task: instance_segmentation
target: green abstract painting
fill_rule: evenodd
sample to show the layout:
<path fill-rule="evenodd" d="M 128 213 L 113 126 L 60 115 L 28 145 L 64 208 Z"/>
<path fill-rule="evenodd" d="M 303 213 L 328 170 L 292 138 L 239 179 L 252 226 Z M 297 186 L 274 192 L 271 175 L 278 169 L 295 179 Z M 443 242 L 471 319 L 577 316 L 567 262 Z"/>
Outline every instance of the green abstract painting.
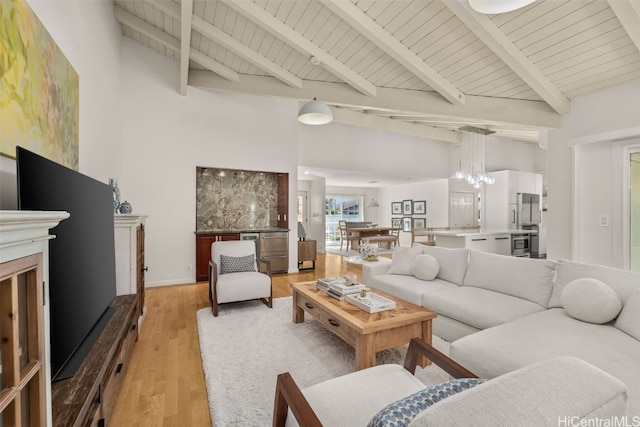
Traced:
<path fill-rule="evenodd" d="M 50 159 L 78 171 L 79 122 L 79 77 L 53 39 L 28 5 L 25 0 L 0 0 L 0 153 L 6 156 L 15 157 L 15 147 L 19 145 Z"/>

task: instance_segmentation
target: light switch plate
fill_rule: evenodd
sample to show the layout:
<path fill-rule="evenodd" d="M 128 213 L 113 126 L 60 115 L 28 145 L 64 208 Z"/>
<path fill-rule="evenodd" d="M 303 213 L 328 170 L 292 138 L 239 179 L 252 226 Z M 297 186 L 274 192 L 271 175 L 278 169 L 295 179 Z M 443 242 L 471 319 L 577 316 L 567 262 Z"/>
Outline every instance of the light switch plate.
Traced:
<path fill-rule="evenodd" d="M 607 215 L 600 215 L 599 222 L 599 224 L 601 227 L 605 227 L 609 225 L 609 219 Z"/>

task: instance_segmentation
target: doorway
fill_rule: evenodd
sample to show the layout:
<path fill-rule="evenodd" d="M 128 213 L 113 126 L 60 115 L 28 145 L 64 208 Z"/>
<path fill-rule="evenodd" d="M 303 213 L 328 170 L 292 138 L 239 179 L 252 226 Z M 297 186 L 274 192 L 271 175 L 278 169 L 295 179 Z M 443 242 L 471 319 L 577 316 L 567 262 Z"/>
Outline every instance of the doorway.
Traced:
<path fill-rule="evenodd" d="M 299 230 L 298 235 L 299 238 L 306 237 L 306 233 L 310 232 L 309 231 L 308 216 L 308 197 L 306 191 L 298 191 L 297 200 L 297 218 L 298 226 L 299 228 L 301 223 L 304 230 L 305 236 L 301 235 L 301 230 Z"/>
<path fill-rule="evenodd" d="M 340 246 L 340 238 L 339 220 L 352 221 L 362 221 L 363 209 L 363 196 L 359 195 L 327 194 L 325 198 L 325 224 L 326 230 L 325 237 L 327 246 Z"/>

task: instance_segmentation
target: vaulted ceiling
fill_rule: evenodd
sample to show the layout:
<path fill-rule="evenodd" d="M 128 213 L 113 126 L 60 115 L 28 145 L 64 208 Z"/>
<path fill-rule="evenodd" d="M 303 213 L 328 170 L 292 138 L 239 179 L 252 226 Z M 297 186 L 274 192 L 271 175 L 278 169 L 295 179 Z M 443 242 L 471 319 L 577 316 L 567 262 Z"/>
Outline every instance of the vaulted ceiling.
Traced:
<path fill-rule="evenodd" d="M 568 112 L 572 99 L 640 78 L 640 0 L 538 0 L 523 9 L 497 15 L 482 15 L 471 9 L 466 0 L 194 0 L 168 1 L 114 0 L 114 12 L 126 36 L 180 63 L 181 74 L 175 89 L 186 95 L 186 85 L 207 89 L 292 98 L 306 101 L 316 97 L 332 106 L 335 121 L 454 142 L 460 141 L 459 127 L 469 125 L 488 128 L 503 136 L 531 142 L 538 141 L 538 130 L 560 127 L 560 116 Z M 311 63 L 312 56 L 321 60 L 317 67 Z"/>

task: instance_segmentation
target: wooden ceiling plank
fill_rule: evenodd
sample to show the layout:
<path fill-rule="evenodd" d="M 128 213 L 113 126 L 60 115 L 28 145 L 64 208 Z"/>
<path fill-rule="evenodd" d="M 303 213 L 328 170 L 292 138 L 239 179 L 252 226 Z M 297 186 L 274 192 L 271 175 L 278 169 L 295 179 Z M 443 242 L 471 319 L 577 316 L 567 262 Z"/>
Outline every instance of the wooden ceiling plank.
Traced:
<path fill-rule="evenodd" d="M 609 9 L 602 9 L 596 14 L 575 22 L 572 20 L 567 19 L 565 27 L 565 21 L 557 22 L 520 41 L 516 44 L 523 52 L 525 55 L 529 56 L 549 48 L 558 43 L 577 34 L 583 33 L 588 36 L 592 37 L 601 32 L 600 26 L 610 20 L 615 18 Z M 545 33 L 545 37 L 540 36 Z"/>
<path fill-rule="evenodd" d="M 251 2 L 241 1 L 237 2 L 229 0 L 219 0 L 224 2 L 237 11 L 261 26 L 293 47 L 305 54 L 316 57 L 321 61 L 321 65 L 329 70 L 335 75 L 362 93 L 371 96 L 376 96 L 376 87 L 332 56 L 298 33 L 286 24 L 278 20 Z"/>
<path fill-rule="evenodd" d="M 421 8 L 414 10 L 411 16 L 407 17 L 403 22 L 397 19 L 398 25 L 393 25 L 388 28 L 389 32 L 406 46 L 410 47 L 403 39 L 408 38 L 422 27 L 424 26 L 430 15 L 428 11 L 432 3 L 421 2 Z"/>
<path fill-rule="evenodd" d="M 586 33 L 580 33 L 561 42 L 549 48 L 528 57 L 542 70 L 557 63 L 562 62 L 572 57 L 593 49 L 594 50 L 609 51 L 609 46 L 617 45 L 620 41 L 624 42 L 627 37 L 625 30 L 619 27 L 611 27 L 611 29 L 603 34 L 595 37 Z M 615 19 L 610 21 L 615 25 Z"/>
<path fill-rule="evenodd" d="M 428 44 L 420 46 L 419 43 L 425 43 L 425 40 L 433 30 L 438 28 L 441 24 L 443 20 L 447 20 L 451 15 L 447 8 L 438 1 L 434 1 L 429 3 L 427 7 L 419 14 L 414 18 L 419 25 L 407 36 L 401 37 L 402 31 L 399 31 L 396 37 L 401 40 L 404 45 L 410 48 L 413 52 L 418 52 L 424 49 Z"/>
<path fill-rule="evenodd" d="M 576 82 L 585 82 L 591 79 L 597 80 L 604 79 L 603 74 L 606 73 L 611 76 L 617 74 L 619 69 L 623 70 L 631 64 L 635 64 L 640 63 L 640 55 L 636 52 L 623 57 L 618 57 L 608 61 L 603 61 L 588 69 L 583 69 L 579 72 L 571 73 L 564 72 L 558 75 L 557 84 L 561 87 L 569 87 Z"/>
<path fill-rule="evenodd" d="M 180 57 L 180 79 L 179 90 L 180 94 L 185 95 L 187 94 L 187 88 L 189 68 L 189 62 L 191 47 L 191 27 L 193 12 L 193 0 L 181 0 L 181 18 Z"/>
<path fill-rule="evenodd" d="M 371 18 L 375 20 L 390 6 L 392 2 L 386 1 L 373 1 L 369 7 L 362 11 L 366 11 L 367 15 L 371 17 Z"/>
<path fill-rule="evenodd" d="M 608 0 L 609 5 L 617 17 L 638 50 L 640 52 L 640 5 L 638 1 L 631 1 L 627 2 L 612 0 Z"/>
<path fill-rule="evenodd" d="M 592 20 L 588 18 L 607 8 L 605 2 L 597 2 L 587 3 L 579 1 L 570 1 L 564 3 L 539 19 L 531 20 L 510 32 L 505 34 L 516 45 L 522 49 L 541 40 L 551 37 L 559 31 L 585 20 Z M 593 7 L 588 7 L 590 3 Z"/>
<path fill-rule="evenodd" d="M 491 19 L 495 25 L 501 29 L 507 35 L 521 27 L 533 21 L 535 21 L 553 13 L 553 10 L 564 4 L 560 1 L 537 1 L 526 7 L 510 12 L 500 14 L 492 15 Z"/>
<path fill-rule="evenodd" d="M 506 35 L 499 30 L 486 15 L 479 14 L 471 9 L 466 2 L 460 2 L 453 0 L 447 0 L 444 4 L 466 25 L 518 75 L 528 84 L 556 111 L 560 114 L 567 114 L 570 109 L 570 103 L 566 96 L 521 52 Z"/>
<path fill-rule="evenodd" d="M 246 46 L 234 39 L 226 33 L 196 15 L 192 15 L 193 29 L 210 38 L 231 51 L 235 54 L 252 63 L 281 81 L 290 86 L 298 88 L 302 87 L 302 81 L 297 77 L 288 71 L 269 60 L 254 50 Z M 170 1 L 154 1 L 153 4 L 164 12 L 171 15 L 178 20 L 180 6 Z"/>
<path fill-rule="evenodd" d="M 637 80 L 640 73 L 640 63 L 633 64 L 630 64 L 622 69 L 616 70 L 617 72 L 615 76 L 610 76 L 606 74 L 600 78 L 594 79 L 589 81 L 579 82 L 566 89 L 566 93 L 571 99 L 592 93 L 595 91 L 607 89 L 607 88 Z"/>
<path fill-rule="evenodd" d="M 156 41 L 175 52 L 181 52 L 181 45 L 179 40 L 167 34 L 166 33 L 118 6 L 114 6 L 114 15 L 117 20 L 123 24 Z M 232 70 L 198 51 L 191 49 L 190 58 L 195 61 L 206 67 L 211 71 L 231 82 L 239 82 L 239 75 Z"/>
<path fill-rule="evenodd" d="M 274 15 L 276 18 L 284 22 L 289 14 L 295 2 L 289 1 L 281 1 L 283 2 L 279 2 L 279 6 L 278 9 Z"/>
<path fill-rule="evenodd" d="M 458 117 L 462 120 L 488 120 L 499 123 L 525 125 L 541 128 L 556 128 L 561 126 L 560 116 L 545 102 L 516 100 L 469 96 L 465 106 L 455 106 L 436 93 L 404 90 L 389 88 L 378 88 L 378 97 L 369 97 L 352 90 L 346 84 L 317 82 L 317 92 L 322 94 L 323 101 L 331 105 L 367 106 L 373 109 L 378 108 L 438 116 Z M 273 96 L 303 100 L 313 98 L 315 93 L 314 82 L 304 81 L 301 90 L 277 84 L 277 80 L 268 77 L 244 76 L 239 83 L 232 83 L 220 78 L 211 72 L 196 70 L 190 72 L 190 85 L 206 89 L 246 93 L 264 96 Z"/>
<path fill-rule="evenodd" d="M 370 16 L 368 16 L 371 20 L 376 20 L 374 21 L 388 32 L 390 32 L 386 28 L 389 24 L 400 17 L 405 9 L 411 8 L 412 4 L 411 2 L 404 0 L 406 1 L 393 1 L 389 2 L 389 6 L 381 13 L 374 19 Z M 366 15 L 367 14 L 358 9 L 359 10 Z M 356 8 L 358 7 L 354 5 Z"/>
<path fill-rule="evenodd" d="M 353 26 L 367 38 L 393 58 L 411 71 L 417 76 L 436 90 L 446 99 L 450 102 L 457 105 L 464 105 L 464 94 L 415 54 L 349 1 L 331 0 L 321 0 L 323 4 L 334 13 Z"/>
<path fill-rule="evenodd" d="M 336 17 L 338 19 L 338 23 L 328 36 L 320 46 L 320 47 L 336 57 L 338 55 L 333 50 L 338 47 L 337 44 L 348 43 L 347 39 L 350 29 L 354 35 L 356 34 L 354 30 L 343 21 Z"/>
<path fill-rule="evenodd" d="M 614 69 L 618 59 L 626 57 L 628 55 L 637 55 L 640 60 L 640 54 L 633 44 L 623 39 L 627 44 L 618 48 L 607 51 L 593 50 L 574 57 L 569 61 L 557 64 L 544 70 L 551 80 L 556 81 L 566 77 L 575 76 L 584 69 L 589 69 L 605 63 L 609 65 L 610 69 Z"/>
<path fill-rule="evenodd" d="M 479 41 L 476 36 L 463 25 L 459 25 L 458 27 L 448 32 L 441 38 L 425 49 L 419 52 L 415 50 L 419 57 L 423 58 L 432 65 L 435 69 L 439 69 L 438 66 L 440 62 L 451 56 L 456 54 L 467 46 Z"/>
<path fill-rule="evenodd" d="M 388 32 L 398 39 L 400 40 L 402 34 L 406 34 L 405 31 L 413 31 L 419 25 L 415 19 L 416 16 L 419 16 L 426 7 L 428 3 L 422 1 L 418 2 L 413 1 L 408 6 L 403 8 L 399 14 L 387 23 L 382 25 L 385 29 Z"/>

